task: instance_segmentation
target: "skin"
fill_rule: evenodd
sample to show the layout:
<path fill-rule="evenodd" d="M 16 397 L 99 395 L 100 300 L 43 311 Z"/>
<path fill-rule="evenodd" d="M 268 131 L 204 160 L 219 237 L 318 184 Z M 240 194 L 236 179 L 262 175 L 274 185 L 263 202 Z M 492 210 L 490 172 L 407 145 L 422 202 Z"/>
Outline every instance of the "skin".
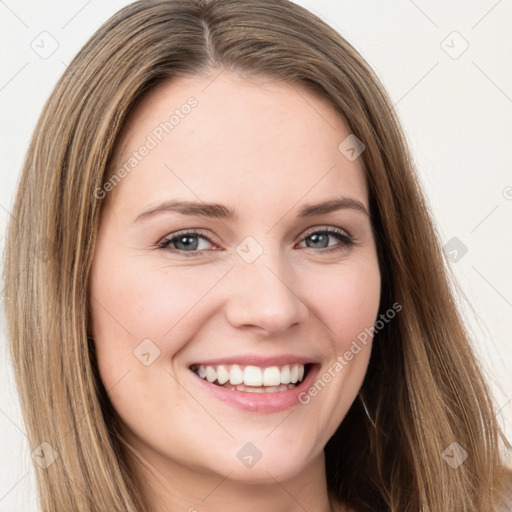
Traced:
<path fill-rule="evenodd" d="M 218 71 L 208 76 L 183 77 L 163 84 L 146 96 L 131 115 L 123 134 L 117 164 L 124 164 L 159 124 L 193 95 L 199 103 L 106 197 L 94 257 L 90 287 L 93 330 L 101 378 L 120 420 L 152 511 L 174 510 L 270 512 L 329 511 L 323 448 L 339 426 L 358 393 L 369 363 L 371 340 L 310 403 L 273 414 L 239 410 L 210 396 L 188 366 L 195 361 L 244 354 L 274 355 L 293 354 L 312 357 L 321 364 L 320 377 L 366 328 L 373 325 L 378 314 L 381 280 L 370 218 L 350 207 L 308 218 L 296 217 L 301 206 L 343 196 L 358 200 L 369 210 L 367 186 L 360 158 L 350 162 L 337 148 L 350 133 L 346 124 L 326 101 L 300 86 Z M 164 212 L 134 223 L 140 213 L 170 198 L 221 203 L 238 211 L 238 221 Z M 158 243 L 176 232 L 195 228 L 205 232 L 210 241 L 198 237 L 200 252 L 188 257 L 180 244 L 158 249 Z M 325 245 L 313 244 L 311 235 L 327 227 L 338 228 L 353 237 L 356 245 L 346 246 L 332 234 Z M 254 262 L 248 264 L 235 250 L 248 235 L 254 238 L 264 250 Z M 261 459 L 249 469 L 236 458 L 237 451 L 249 441 L 263 453 Z M 144 338 L 159 348 L 161 354 L 147 367 L 133 353 Z M 336 502 L 334 510 L 349 510 Z"/>

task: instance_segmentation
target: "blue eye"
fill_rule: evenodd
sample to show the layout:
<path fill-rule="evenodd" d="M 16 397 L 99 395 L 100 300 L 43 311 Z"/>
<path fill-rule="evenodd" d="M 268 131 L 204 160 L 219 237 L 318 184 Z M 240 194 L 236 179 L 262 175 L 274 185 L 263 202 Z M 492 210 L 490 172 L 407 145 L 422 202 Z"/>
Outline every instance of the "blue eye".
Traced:
<path fill-rule="evenodd" d="M 353 239 L 347 234 L 341 230 L 329 228 L 331 229 L 326 229 L 315 231 L 307 235 L 303 240 L 311 240 L 313 244 L 317 245 L 309 248 L 327 249 L 320 252 L 329 252 L 344 249 L 354 244 Z M 329 245 L 329 238 L 336 238 L 340 243 L 333 245 Z"/>
<path fill-rule="evenodd" d="M 158 245 L 158 249 L 163 249 L 186 256 L 193 256 L 200 255 L 202 250 L 208 250 L 207 244 L 213 244 L 209 238 L 204 232 L 193 230 L 178 233 L 161 241 Z M 304 237 L 303 241 L 310 240 L 312 245 L 308 245 L 306 248 L 322 250 L 315 252 L 326 253 L 336 251 L 345 250 L 350 246 L 355 244 L 354 240 L 345 232 L 341 230 L 330 228 L 323 229 L 311 232 Z M 340 242 L 336 244 L 329 244 L 329 239 L 335 238 Z"/>
<path fill-rule="evenodd" d="M 197 231 L 185 231 L 187 232 L 182 232 L 165 239 L 159 244 L 158 248 L 163 249 L 167 249 L 172 246 L 169 250 L 172 252 L 180 252 L 199 253 L 200 251 L 205 249 L 205 247 L 201 247 L 200 241 L 204 241 L 211 243 L 208 237 L 202 233 Z"/>

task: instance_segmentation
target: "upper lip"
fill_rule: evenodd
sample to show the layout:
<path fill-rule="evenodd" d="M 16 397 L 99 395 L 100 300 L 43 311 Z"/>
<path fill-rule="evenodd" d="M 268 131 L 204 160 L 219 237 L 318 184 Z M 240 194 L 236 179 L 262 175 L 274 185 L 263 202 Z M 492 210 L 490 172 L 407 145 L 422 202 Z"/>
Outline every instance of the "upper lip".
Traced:
<path fill-rule="evenodd" d="M 257 366 L 261 367 L 282 366 L 289 364 L 313 364 L 317 362 L 312 358 L 290 354 L 284 354 L 270 357 L 266 356 L 246 354 L 247 355 L 242 355 L 211 359 L 207 360 L 203 360 L 192 363 L 189 367 L 192 367 L 201 365 L 205 366 L 228 365 L 232 365 L 236 364 L 244 366 Z"/>

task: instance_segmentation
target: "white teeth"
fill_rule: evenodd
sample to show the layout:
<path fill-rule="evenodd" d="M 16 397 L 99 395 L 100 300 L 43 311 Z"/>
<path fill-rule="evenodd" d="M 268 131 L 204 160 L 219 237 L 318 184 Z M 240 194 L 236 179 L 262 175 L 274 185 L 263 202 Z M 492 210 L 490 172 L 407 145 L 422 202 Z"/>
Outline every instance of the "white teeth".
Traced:
<path fill-rule="evenodd" d="M 290 368 L 287 364 L 287 366 L 284 366 L 281 370 L 281 383 L 284 384 L 288 384 L 291 382 L 290 377 Z"/>
<path fill-rule="evenodd" d="M 206 379 L 210 382 L 214 382 L 217 378 L 217 374 L 214 368 L 209 366 L 207 366 L 206 369 Z"/>
<path fill-rule="evenodd" d="M 286 365 L 282 367 L 274 366 L 262 368 L 250 365 L 243 367 L 234 363 L 233 365 L 223 365 L 209 366 L 199 365 L 194 371 L 202 378 L 207 380 L 212 383 L 216 381 L 220 386 L 237 388 L 248 386 L 252 387 L 251 391 L 259 392 L 255 388 L 270 392 L 282 391 L 292 387 L 295 384 L 303 380 L 305 368 L 303 364 Z"/>
<path fill-rule="evenodd" d="M 250 392 L 257 393 L 273 393 L 277 392 L 286 391 L 295 387 L 293 384 L 275 386 L 267 387 L 252 387 L 241 384 L 236 386 L 231 389 L 238 391 Z"/>
<path fill-rule="evenodd" d="M 217 376 L 218 383 L 222 385 L 223 384 L 224 384 L 230 379 L 230 375 L 227 369 L 223 365 L 219 365 L 216 372 Z"/>
<path fill-rule="evenodd" d="M 230 371 L 230 384 L 235 385 L 240 384 L 244 382 L 244 375 L 239 365 L 232 365 Z"/>
<path fill-rule="evenodd" d="M 260 368 L 255 366 L 247 366 L 244 371 L 243 377 L 243 381 L 245 385 L 250 386 L 262 386 L 262 372 Z"/>
<path fill-rule="evenodd" d="M 281 382 L 281 377 L 279 369 L 276 365 L 272 367 L 268 367 L 264 369 L 263 376 L 263 386 L 278 386 Z"/>

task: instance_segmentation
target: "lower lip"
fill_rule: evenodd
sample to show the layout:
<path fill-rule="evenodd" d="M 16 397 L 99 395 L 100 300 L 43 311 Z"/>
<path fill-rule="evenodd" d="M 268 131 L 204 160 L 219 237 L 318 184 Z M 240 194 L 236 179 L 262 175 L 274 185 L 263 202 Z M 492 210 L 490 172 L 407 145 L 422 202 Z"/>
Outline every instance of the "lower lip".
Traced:
<path fill-rule="evenodd" d="M 211 394 L 218 399 L 234 407 L 244 410 L 261 413 L 272 413 L 282 411 L 301 404 L 299 396 L 307 391 L 320 369 L 320 365 L 314 364 L 310 368 L 306 377 L 298 386 L 286 391 L 261 393 L 238 391 L 232 388 L 226 388 L 211 383 L 192 372 L 198 380 L 205 388 Z"/>

